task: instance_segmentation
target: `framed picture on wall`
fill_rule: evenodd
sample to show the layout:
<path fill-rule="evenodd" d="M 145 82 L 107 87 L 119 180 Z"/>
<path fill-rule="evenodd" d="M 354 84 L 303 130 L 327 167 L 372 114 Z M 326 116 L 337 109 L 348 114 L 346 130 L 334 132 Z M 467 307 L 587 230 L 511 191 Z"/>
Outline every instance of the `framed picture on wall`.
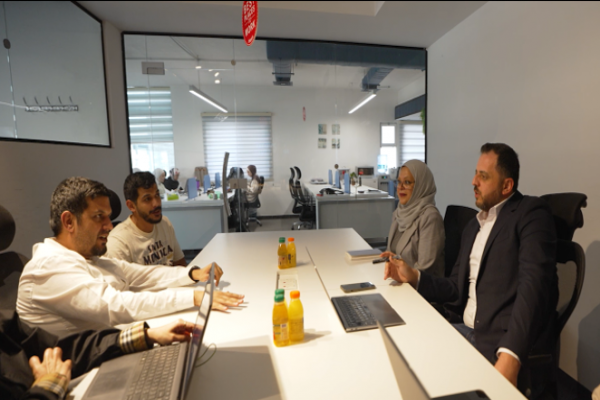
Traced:
<path fill-rule="evenodd" d="M 327 133 L 327 124 L 318 124 L 318 134 L 321 135 L 326 135 Z"/>
<path fill-rule="evenodd" d="M 335 135 L 340 135 L 340 125 L 338 124 L 332 124 L 332 134 Z"/>
<path fill-rule="evenodd" d="M 332 149 L 340 149 L 340 139 L 338 138 L 333 138 L 332 141 Z"/>
<path fill-rule="evenodd" d="M 321 149 L 325 149 L 326 147 L 327 139 L 325 138 L 319 138 L 318 141 L 318 148 Z"/>

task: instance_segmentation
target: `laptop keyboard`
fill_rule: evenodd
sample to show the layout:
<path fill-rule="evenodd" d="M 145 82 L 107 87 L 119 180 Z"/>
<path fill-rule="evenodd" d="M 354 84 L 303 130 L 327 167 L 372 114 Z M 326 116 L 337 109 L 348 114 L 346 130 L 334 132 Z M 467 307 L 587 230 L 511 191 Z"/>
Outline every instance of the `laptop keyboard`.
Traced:
<path fill-rule="evenodd" d="M 343 320 L 345 320 L 349 327 L 356 327 L 376 325 L 376 321 L 368 308 L 364 303 L 361 296 L 346 296 L 336 298 L 339 310 Z"/>
<path fill-rule="evenodd" d="M 130 386 L 125 398 L 128 400 L 168 400 L 171 393 L 180 347 L 171 345 L 158 348 L 146 352 L 141 360 L 141 371 L 137 379 Z"/>

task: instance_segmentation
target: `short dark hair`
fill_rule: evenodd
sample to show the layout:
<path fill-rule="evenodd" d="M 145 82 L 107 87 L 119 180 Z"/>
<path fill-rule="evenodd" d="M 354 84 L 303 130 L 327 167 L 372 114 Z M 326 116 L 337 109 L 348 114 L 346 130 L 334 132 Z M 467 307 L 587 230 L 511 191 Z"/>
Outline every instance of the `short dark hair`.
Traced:
<path fill-rule="evenodd" d="M 517 153 L 509 146 L 503 143 L 486 143 L 481 148 L 481 154 L 493 152 L 498 156 L 497 165 L 497 170 L 504 179 L 508 178 L 512 178 L 514 182 L 513 191 L 516 191 L 518 187 L 520 165 Z"/>
<path fill-rule="evenodd" d="M 124 195 L 126 200 L 130 200 L 136 203 L 138 198 L 138 188 L 150 189 L 154 185 L 156 184 L 156 177 L 151 173 L 146 171 L 144 172 L 138 172 L 130 174 L 126 179 L 124 183 Z"/>
<path fill-rule="evenodd" d="M 62 225 L 61 216 L 63 212 L 70 211 L 76 218 L 79 223 L 83 212 L 88 208 L 88 198 L 94 199 L 100 196 L 110 197 L 110 192 L 102 183 L 83 177 L 72 177 L 64 180 L 59 184 L 52 194 L 50 208 L 50 226 L 55 236 L 59 235 L 62 229 Z"/>

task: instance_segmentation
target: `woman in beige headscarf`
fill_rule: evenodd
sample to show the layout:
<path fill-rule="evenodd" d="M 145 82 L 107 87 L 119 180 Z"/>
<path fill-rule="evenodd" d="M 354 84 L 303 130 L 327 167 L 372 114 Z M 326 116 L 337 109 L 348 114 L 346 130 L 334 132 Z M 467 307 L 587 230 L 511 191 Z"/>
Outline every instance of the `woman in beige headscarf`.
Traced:
<path fill-rule="evenodd" d="M 399 173 L 397 191 L 399 199 L 398 207 L 394 213 L 388 239 L 387 252 L 381 256 L 388 257 L 396 254 L 410 267 L 425 271 L 436 276 L 444 276 L 444 255 L 445 235 L 443 218 L 435 206 L 436 185 L 432 174 L 426 164 L 418 160 L 410 160 L 403 165 Z M 385 279 L 393 276 L 387 268 L 397 268 L 391 263 L 386 263 Z"/>

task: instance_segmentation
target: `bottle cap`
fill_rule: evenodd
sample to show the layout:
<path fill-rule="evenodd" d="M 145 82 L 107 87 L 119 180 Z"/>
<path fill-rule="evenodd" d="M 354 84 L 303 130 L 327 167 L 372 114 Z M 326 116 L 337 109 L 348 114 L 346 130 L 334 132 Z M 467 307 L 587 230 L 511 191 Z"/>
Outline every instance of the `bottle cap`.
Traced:
<path fill-rule="evenodd" d="M 290 292 L 290 297 L 293 299 L 298 299 L 300 296 L 300 292 L 297 290 L 295 290 Z"/>
<path fill-rule="evenodd" d="M 279 239 L 279 243 L 285 243 L 285 237 L 280 237 Z"/>
<path fill-rule="evenodd" d="M 285 295 L 285 290 L 283 289 L 276 289 L 275 291 L 275 295 L 276 295 L 280 294 Z"/>
<path fill-rule="evenodd" d="M 274 300 L 276 303 L 283 302 L 284 300 L 284 295 L 280 294 L 276 294 Z"/>
<path fill-rule="evenodd" d="M 289 243 L 290 242 L 293 242 L 295 240 L 293 239 L 295 238 L 292 237 L 288 238 Z"/>

